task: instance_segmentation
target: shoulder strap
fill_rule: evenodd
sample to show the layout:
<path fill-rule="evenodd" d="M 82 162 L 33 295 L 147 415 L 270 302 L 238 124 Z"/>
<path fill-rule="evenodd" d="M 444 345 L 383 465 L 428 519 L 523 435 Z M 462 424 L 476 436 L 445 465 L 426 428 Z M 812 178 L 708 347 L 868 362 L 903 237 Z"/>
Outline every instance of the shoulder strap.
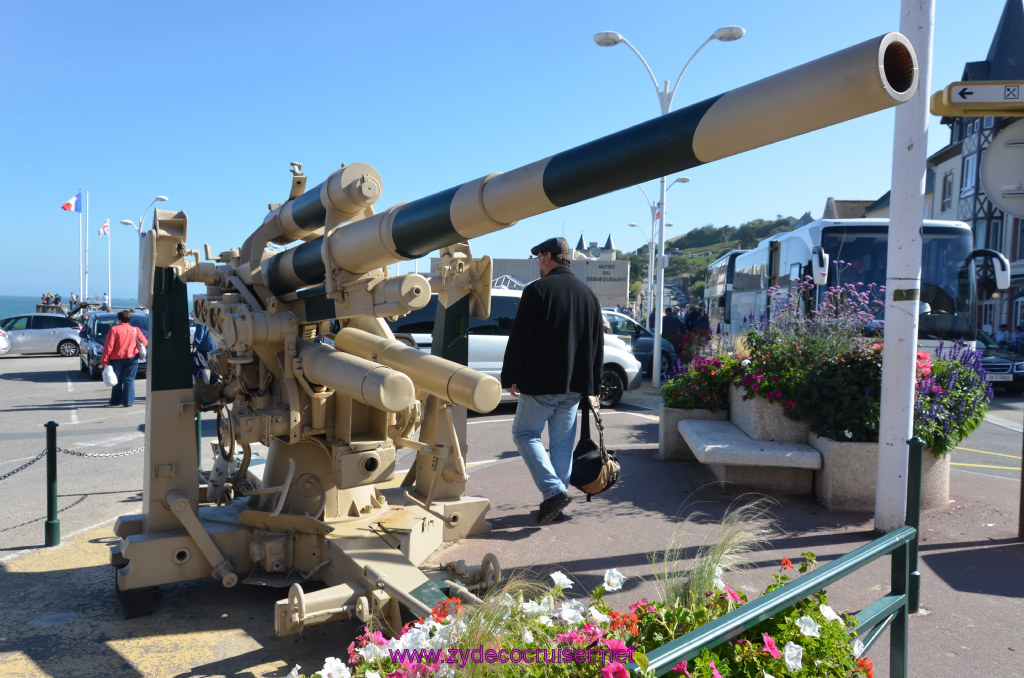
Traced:
<path fill-rule="evenodd" d="M 589 397 L 585 395 L 582 395 L 579 408 L 582 413 L 582 426 L 580 440 L 591 438 L 589 415 L 591 410 Z"/>

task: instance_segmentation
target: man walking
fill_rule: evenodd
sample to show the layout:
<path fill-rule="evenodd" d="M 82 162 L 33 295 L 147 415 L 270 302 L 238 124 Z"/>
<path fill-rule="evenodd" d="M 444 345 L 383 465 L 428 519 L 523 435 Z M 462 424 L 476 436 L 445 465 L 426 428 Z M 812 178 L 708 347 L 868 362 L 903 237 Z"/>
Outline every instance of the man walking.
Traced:
<path fill-rule="evenodd" d="M 598 300 L 591 290 L 569 271 L 571 263 L 568 242 L 563 238 L 551 238 L 531 249 L 536 257 L 541 278 L 525 287 L 507 345 L 501 377 L 502 386 L 519 399 L 513 426 L 513 439 L 543 497 L 537 517 L 537 523 L 546 524 L 556 520 L 571 500 L 568 490 L 577 422 L 577 412 L 582 396 L 598 394 L 603 354 L 602 317 Z M 541 437 L 546 423 L 551 453 L 545 451 Z"/>

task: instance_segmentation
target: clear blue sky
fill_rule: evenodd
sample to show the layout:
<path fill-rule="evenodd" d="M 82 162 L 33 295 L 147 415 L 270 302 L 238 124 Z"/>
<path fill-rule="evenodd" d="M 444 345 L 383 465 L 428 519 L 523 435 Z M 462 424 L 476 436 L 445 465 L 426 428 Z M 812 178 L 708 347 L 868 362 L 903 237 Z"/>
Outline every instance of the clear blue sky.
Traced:
<path fill-rule="evenodd" d="M 107 289 L 107 241 L 96 234 L 105 217 L 112 221 L 113 296 L 136 296 L 137 235 L 119 220 L 136 219 L 156 194 L 170 197 L 160 206 L 189 214 L 189 246 L 200 251 L 206 242 L 217 252 L 240 245 L 265 216 L 267 203 L 285 200 L 290 186 L 289 161 L 300 161 L 312 187 L 342 163 L 368 162 L 381 173 L 385 187 L 377 210 L 448 188 L 491 172 L 506 171 L 651 118 L 660 112 L 653 85 L 638 59 L 625 46 L 597 47 L 591 37 L 600 30 L 619 30 L 643 53 L 659 80 L 674 80 L 693 51 L 720 25 L 739 24 L 748 32 L 739 42 L 708 44 L 685 74 L 674 102 L 677 109 L 899 28 L 899 0 L 787 2 L 590 1 L 310 2 L 67 2 L 6 3 L 0 33 L 0 192 L 5 251 L 0 271 L 0 294 L 70 293 L 79 286 L 78 216 L 59 209 L 79 189 L 89 189 L 89 295 Z M 890 110 L 687 171 L 691 181 L 668 192 L 669 237 L 703 225 L 738 225 L 751 219 L 821 214 L 826 199 L 876 199 L 889 189 L 894 114 Z M 620 250 L 634 250 L 646 242 L 651 213 L 640 190 L 633 188 L 525 220 L 511 229 L 472 241 L 475 255 L 527 257 L 529 247 L 552 235 L 603 243 L 610 233 Z M 1005 1 L 937 2 L 931 91 L 960 79 L 965 61 L 984 60 Z M 949 130 L 932 117 L 928 152 L 944 147 Z M 653 198 L 657 181 L 645 185 Z"/>

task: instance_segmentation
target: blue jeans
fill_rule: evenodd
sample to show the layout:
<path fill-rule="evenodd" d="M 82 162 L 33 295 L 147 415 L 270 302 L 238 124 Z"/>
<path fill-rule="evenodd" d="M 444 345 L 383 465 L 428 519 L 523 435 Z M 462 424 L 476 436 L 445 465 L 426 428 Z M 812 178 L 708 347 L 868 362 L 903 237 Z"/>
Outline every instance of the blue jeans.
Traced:
<path fill-rule="evenodd" d="M 566 394 L 538 395 L 520 394 L 512 430 L 514 441 L 544 499 L 548 499 L 566 490 L 569 484 L 577 424 L 577 413 L 581 398 L 577 392 Z M 547 424 L 550 449 L 550 455 L 545 450 L 541 437 L 545 424 Z"/>
<path fill-rule="evenodd" d="M 136 357 L 126 359 L 114 359 L 109 362 L 118 380 L 117 384 L 112 389 L 109 404 L 114 405 L 133 406 L 135 397 L 135 379 L 139 363 Z"/>

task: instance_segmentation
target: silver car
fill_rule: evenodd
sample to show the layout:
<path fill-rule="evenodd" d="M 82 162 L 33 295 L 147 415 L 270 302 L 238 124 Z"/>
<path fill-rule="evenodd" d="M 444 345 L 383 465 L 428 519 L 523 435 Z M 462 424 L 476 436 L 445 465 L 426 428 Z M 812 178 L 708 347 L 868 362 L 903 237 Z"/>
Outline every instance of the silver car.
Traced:
<path fill-rule="evenodd" d="M 10 344 L 9 354 L 55 353 L 65 357 L 73 357 L 78 355 L 80 349 L 79 334 L 82 328 L 80 322 L 64 315 L 53 313 L 27 313 L 0 320 L 0 329 L 6 333 Z"/>

